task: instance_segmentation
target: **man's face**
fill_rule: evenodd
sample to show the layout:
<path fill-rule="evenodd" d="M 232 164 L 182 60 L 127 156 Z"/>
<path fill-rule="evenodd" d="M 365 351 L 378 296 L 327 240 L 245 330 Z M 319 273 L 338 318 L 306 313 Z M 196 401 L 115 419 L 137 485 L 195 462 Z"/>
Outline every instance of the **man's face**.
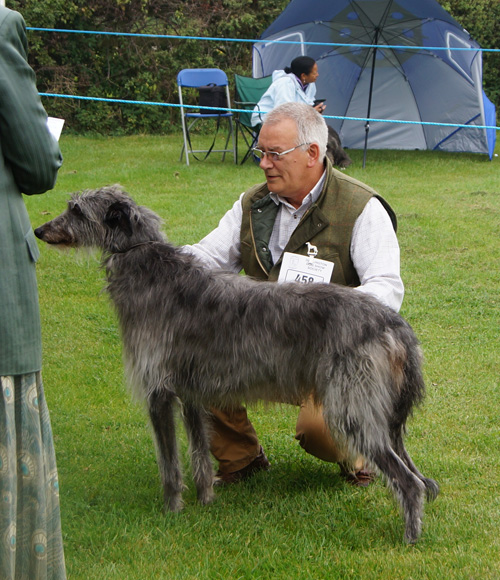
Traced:
<path fill-rule="evenodd" d="M 309 192 L 309 185 L 307 168 L 310 164 L 309 149 L 305 147 L 296 149 L 274 161 L 265 155 L 260 163 L 260 168 L 264 171 L 269 190 L 287 199 L 292 203 L 296 202 L 300 204 L 302 200 Z M 265 151 L 284 152 L 298 145 L 298 137 L 295 122 L 289 119 L 285 119 L 279 122 L 263 126 L 259 136 L 258 149 Z"/>

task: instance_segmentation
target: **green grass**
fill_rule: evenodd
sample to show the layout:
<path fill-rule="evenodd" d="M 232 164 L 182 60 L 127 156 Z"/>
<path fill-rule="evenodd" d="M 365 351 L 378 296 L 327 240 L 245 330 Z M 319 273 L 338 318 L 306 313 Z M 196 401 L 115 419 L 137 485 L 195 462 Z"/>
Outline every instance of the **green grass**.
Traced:
<path fill-rule="evenodd" d="M 341 481 L 336 467 L 307 456 L 293 439 L 296 409 L 288 406 L 253 409 L 250 414 L 272 463 L 272 470 L 236 487 L 218 490 L 215 503 L 205 508 L 197 504 L 188 464 L 185 439 L 182 446 L 186 475 L 185 511 L 164 515 L 154 449 L 145 413 L 124 388 L 120 341 L 115 316 L 102 289 L 104 280 L 96 258 L 62 255 L 43 245 L 38 269 L 43 328 L 45 389 L 51 413 L 60 476 L 63 532 L 69 577 L 75 580 L 224 579 L 488 579 L 500 579 L 500 466 L 500 175 L 498 158 L 489 163 L 484 156 L 422 152 L 368 151 L 366 170 L 361 169 L 362 151 L 350 151 L 355 162 L 347 173 L 374 186 L 397 210 L 406 295 L 402 312 L 418 333 L 426 356 L 427 400 L 410 421 L 406 446 L 423 472 L 439 481 L 442 491 L 436 502 L 427 505 L 421 542 L 412 548 L 402 544 L 403 525 L 394 501 L 380 481 L 364 491 L 348 487 Z M 192 243 L 211 230 L 242 191 L 263 178 L 258 167 L 249 163 L 240 168 L 216 155 L 187 167 L 179 161 L 181 137 L 82 138 L 62 136 L 61 146 L 65 159 L 55 190 L 26 200 L 34 227 L 63 211 L 69 192 L 119 182 L 142 204 L 149 206 L 165 218 L 165 228 L 173 243 Z"/>

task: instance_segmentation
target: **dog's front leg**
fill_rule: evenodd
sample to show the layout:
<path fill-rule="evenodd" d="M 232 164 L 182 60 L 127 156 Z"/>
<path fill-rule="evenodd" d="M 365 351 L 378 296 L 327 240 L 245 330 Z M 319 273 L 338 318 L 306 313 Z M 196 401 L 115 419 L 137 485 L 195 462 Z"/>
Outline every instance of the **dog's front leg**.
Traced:
<path fill-rule="evenodd" d="M 175 512 L 179 511 L 183 508 L 182 499 L 183 484 L 181 468 L 179 460 L 175 428 L 174 410 L 176 402 L 175 394 L 165 390 L 155 390 L 148 399 L 150 419 L 154 430 L 157 446 L 157 455 L 159 470 L 164 492 L 165 509 Z"/>
<path fill-rule="evenodd" d="M 190 444 L 190 453 L 194 480 L 196 487 L 198 500 L 204 505 L 209 503 L 214 500 L 213 483 L 213 469 L 210 457 L 209 442 L 209 435 L 207 425 L 206 413 L 203 409 L 190 405 L 184 405 L 184 420 Z"/>

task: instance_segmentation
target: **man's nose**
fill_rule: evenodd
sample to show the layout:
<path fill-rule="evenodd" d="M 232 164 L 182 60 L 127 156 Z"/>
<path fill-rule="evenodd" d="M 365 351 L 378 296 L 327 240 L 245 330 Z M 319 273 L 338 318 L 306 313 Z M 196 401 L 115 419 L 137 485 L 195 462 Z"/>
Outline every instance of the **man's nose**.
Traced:
<path fill-rule="evenodd" d="M 260 161 L 259 165 L 261 169 L 265 169 L 271 167 L 273 164 L 268 155 L 263 155 L 263 156 Z"/>

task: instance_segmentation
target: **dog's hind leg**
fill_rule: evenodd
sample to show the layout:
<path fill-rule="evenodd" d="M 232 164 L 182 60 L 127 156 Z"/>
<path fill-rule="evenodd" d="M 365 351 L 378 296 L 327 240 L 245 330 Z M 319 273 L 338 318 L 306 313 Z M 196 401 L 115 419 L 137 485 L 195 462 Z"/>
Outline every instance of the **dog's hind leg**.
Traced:
<path fill-rule="evenodd" d="M 423 513 L 424 483 L 413 473 L 408 468 L 389 446 L 388 448 L 379 450 L 372 454 L 367 454 L 368 458 L 373 461 L 382 473 L 386 476 L 388 485 L 394 492 L 399 502 L 402 509 L 406 525 L 405 530 L 405 539 L 408 543 L 415 544 L 420 535 Z"/>
<path fill-rule="evenodd" d="M 148 400 L 150 418 L 156 437 L 158 465 L 164 493 L 165 509 L 175 512 L 182 510 L 182 493 L 183 487 L 182 474 L 178 454 L 175 426 L 174 410 L 176 403 L 175 395 L 170 391 L 156 390 L 151 393 Z"/>
<path fill-rule="evenodd" d="M 191 405 L 185 405 L 183 414 L 190 445 L 190 453 L 193 472 L 193 476 L 197 491 L 198 500 L 204 505 L 209 503 L 214 500 L 213 483 L 213 469 L 210 457 L 209 441 L 209 437 L 205 414 L 204 410 Z"/>
<path fill-rule="evenodd" d="M 395 452 L 405 464 L 408 468 L 411 471 L 422 481 L 426 489 L 426 497 L 429 502 L 435 499 L 439 493 L 439 486 L 437 482 L 430 478 L 426 478 L 418 469 L 409 455 L 404 445 L 402 435 L 402 428 L 395 429 L 391 435 L 392 446 Z"/>
<path fill-rule="evenodd" d="M 383 413 L 387 406 L 383 396 L 386 391 L 375 388 L 369 384 L 361 389 L 363 374 L 357 369 L 350 373 L 337 364 L 335 368 L 335 380 L 327 390 L 323 399 L 323 410 L 326 423 L 329 427 L 334 438 L 338 432 L 345 437 L 348 447 L 354 455 L 361 454 L 370 463 L 375 465 L 386 478 L 388 484 L 394 492 L 403 512 L 406 525 L 405 538 L 408 543 L 415 543 L 420 535 L 423 511 L 424 483 L 411 471 L 391 448 L 389 428 Z M 370 399 L 364 395 L 368 392 L 372 394 Z"/>
<path fill-rule="evenodd" d="M 420 536 L 423 513 L 425 483 L 405 465 L 403 461 L 391 448 L 388 435 L 384 436 L 384 432 L 370 433 L 368 426 L 360 421 L 356 422 L 352 416 L 350 421 L 341 420 L 335 425 L 330 418 L 329 423 L 333 437 L 339 433 L 345 437 L 347 444 L 354 456 L 360 454 L 367 460 L 369 465 L 375 465 L 385 477 L 388 485 L 393 491 L 400 506 L 405 522 L 405 540 L 409 543 L 415 543 Z"/>

